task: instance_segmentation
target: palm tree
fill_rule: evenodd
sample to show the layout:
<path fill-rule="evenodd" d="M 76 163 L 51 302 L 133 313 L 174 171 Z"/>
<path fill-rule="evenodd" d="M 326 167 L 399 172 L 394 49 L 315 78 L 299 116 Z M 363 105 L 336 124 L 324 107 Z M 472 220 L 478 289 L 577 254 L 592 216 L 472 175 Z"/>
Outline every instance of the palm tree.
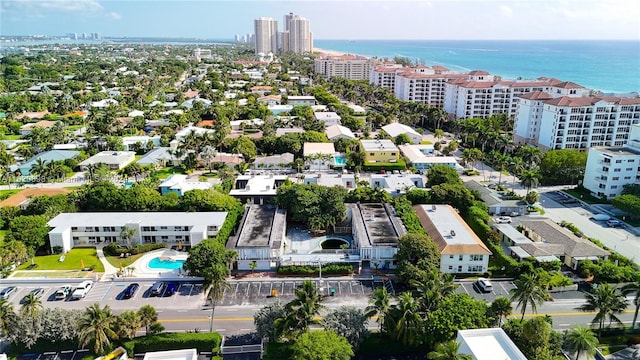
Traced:
<path fill-rule="evenodd" d="M 8 331 L 16 317 L 16 314 L 13 307 L 13 304 L 7 300 L 2 299 L 4 300 L 0 300 L 0 335 L 7 335 Z"/>
<path fill-rule="evenodd" d="M 459 351 L 460 347 L 460 343 L 454 340 L 449 341 L 444 343 L 437 344 L 436 349 L 428 354 L 428 358 L 432 360 L 471 360 L 474 358 L 470 355 L 466 354 L 460 354 Z"/>
<path fill-rule="evenodd" d="M 32 293 L 30 293 L 24 298 L 20 312 L 21 315 L 32 319 L 34 325 L 37 318 L 41 312 L 43 308 L 42 302 L 39 297 L 35 296 L 36 295 Z"/>
<path fill-rule="evenodd" d="M 47 167 L 47 161 L 41 158 L 38 158 L 32 165 L 30 171 L 31 174 L 34 175 L 41 177 L 46 177 Z"/>
<path fill-rule="evenodd" d="M 116 317 L 116 333 L 119 339 L 131 339 L 135 337 L 137 332 L 141 326 L 141 319 L 140 315 L 136 312 L 132 310 L 126 310 Z"/>
<path fill-rule="evenodd" d="M 459 285 L 454 283 L 454 278 L 452 274 L 443 274 L 436 270 L 427 271 L 425 278 L 421 280 L 411 280 L 410 283 L 416 290 L 416 297 L 421 304 L 424 311 L 427 312 L 435 309 L 441 300 L 445 297 L 454 293 Z"/>
<path fill-rule="evenodd" d="M 419 335 L 422 330 L 423 321 L 420 312 L 421 304 L 408 292 L 400 294 L 397 304 L 393 306 L 388 316 L 385 317 L 385 326 L 393 338 L 405 345 L 416 345 L 419 341 Z"/>
<path fill-rule="evenodd" d="M 586 303 L 575 309 L 587 312 L 596 312 L 596 315 L 592 321 L 593 325 L 598 324 L 598 336 L 600 337 L 605 320 L 608 316 L 609 322 L 609 327 L 613 321 L 623 326 L 622 321 L 615 315 L 622 313 L 627 307 L 627 301 L 625 297 L 609 284 L 605 283 L 600 285 L 591 292 L 585 293 Z"/>
<path fill-rule="evenodd" d="M 219 300 L 221 300 L 226 289 L 231 288 L 226 278 L 228 274 L 229 269 L 227 265 L 218 263 L 219 264 L 214 264 L 208 269 L 204 277 L 205 278 L 203 286 L 207 295 L 205 295 L 211 306 L 210 327 L 209 331 L 213 333 L 213 320 L 216 306 Z"/>
<path fill-rule="evenodd" d="M 149 326 L 156 322 L 158 318 L 157 312 L 153 306 L 149 305 L 144 305 L 137 312 L 140 318 L 140 325 L 145 328 L 145 335 L 149 334 Z"/>
<path fill-rule="evenodd" d="M 218 153 L 215 147 L 211 146 L 205 146 L 200 154 L 202 158 L 206 161 L 209 169 L 209 172 L 212 173 L 212 167 L 213 163 L 212 162 L 218 154 Z"/>
<path fill-rule="evenodd" d="M 520 175 L 520 182 L 522 186 L 527 188 L 527 192 L 531 191 L 531 188 L 538 185 L 540 177 L 540 174 L 535 170 L 524 170 Z"/>
<path fill-rule="evenodd" d="M 501 327 L 502 325 L 502 320 L 508 316 L 512 313 L 513 309 L 511 305 L 511 300 L 504 296 L 500 296 L 495 298 L 490 307 L 491 313 L 498 317 L 498 326 Z"/>
<path fill-rule="evenodd" d="M 598 346 L 599 342 L 597 338 L 590 328 L 581 326 L 579 326 L 568 330 L 565 334 L 563 345 L 564 345 L 565 349 L 575 354 L 575 359 L 580 360 L 580 356 L 583 352 L 587 354 L 587 359 L 592 359 L 596 351 L 596 347 Z"/>
<path fill-rule="evenodd" d="M 117 335 L 114 330 L 116 319 L 108 305 L 101 309 L 99 304 L 95 303 L 84 310 L 82 318 L 78 321 L 79 343 L 83 347 L 93 342 L 93 352 L 98 355 L 104 353 L 105 349 L 111 344 L 111 341 L 117 339 Z"/>
<path fill-rule="evenodd" d="M 119 235 L 122 240 L 124 241 L 127 247 L 131 247 L 131 241 L 133 240 L 137 233 L 136 229 L 131 227 L 123 226 L 121 230 Z"/>
<path fill-rule="evenodd" d="M 516 308 L 521 308 L 522 314 L 521 320 L 523 319 L 527 308 L 530 305 L 534 314 L 537 312 L 537 306 L 543 303 L 548 296 L 546 289 L 541 283 L 539 276 L 535 273 L 531 274 L 522 274 L 519 279 L 514 281 L 515 288 L 510 290 L 511 297 L 511 301 L 518 301 Z"/>
<path fill-rule="evenodd" d="M 249 265 L 251 272 L 252 273 L 253 273 L 255 269 L 256 269 L 258 264 L 257 265 L 257 261 L 254 260 L 250 262 Z"/>
<path fill-rule="evenodd" d="M 315 317 L 320 315 L 320 311 L 325 307 L 321 304 L 325 297 L 319 294 L 314 283 L 309 280 L 305 280 L 300 288 L 295 290 L 295 299 L 285 305 L 285 316 L 279 319 L 274 322 L 274 327 L 278 328 L 280 333 L 284 335 L 293 335 L 306 332 L 311 324 L 317 323 Z"/>
<path fill-rule="evenodd" d="M 640 310 L 640 276 L 638 276 L 635 281 L 636 282 L 629 283 L 625 285 L 621 288 L 622 294 L 625 296 L 634 295 L 633 303 L 635 306 L 635 310 L 633 320 L 631 324 L 631 328 L 634 329 L 637 322 L 639 310 Z"/>
<path fill-rule="evenodd" d="M 385 317 L 390 310 L 390 306 L 391 295 L 387 291 L 386 287 L 383 286 L 376 289 L 371 295 L 369 301 L 369 305 L 365 309 L 365 315 L 370 318 L 376 315 L 378 316 L 376 322 L 379 324 L 381 333 L 383 330 L 383 326 Z"/>

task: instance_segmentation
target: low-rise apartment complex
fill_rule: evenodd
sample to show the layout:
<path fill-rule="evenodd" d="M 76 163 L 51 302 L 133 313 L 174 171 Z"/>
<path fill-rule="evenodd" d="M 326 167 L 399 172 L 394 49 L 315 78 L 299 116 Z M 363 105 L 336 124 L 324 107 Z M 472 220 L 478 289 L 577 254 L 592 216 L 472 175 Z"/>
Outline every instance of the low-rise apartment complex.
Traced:
<path fill-rule="evenodd" d="M 50 220 L 47 224 L 53 228 L 49 233 L 49 238 L 52 249 L 59 246 L 65 253 L 75 246 L 114 242 L 129 245 L 152 243 L 164 243 L 177 246 L 180 242 L 186 247 L 193 247 L 206 238 L 213 238 L 222 226 L 227 216 L 227 212 L 104 212 L 100 213 L 62 213 Z M 129 239 L 123 238 L 123 228 L 133 229 L 133 236 Z"/>
<path fill-rule="evenodd" d="M 449 205 L 416 205 L 414 208 L 422 225 L 430 237 L 435 241 L 441 254 L 440 270 L 444 273 L 482 273 L 487 272 L 489 257 L 492 253 L 460 216 L 454 208 Z"/>
<path fill-rule="evenodd" d="M 370 163 L 394 163 L 398 161 L 399 157 L 399 151 L 392 141 L 385 139 L 380 139 L 376 140 L 360 140 L 365 159 L 365 164 Z"/>
<path fill-rule="evenodd" d="M 360 258 L 361 264 L 366 264 L 374 268 L 395 268 L 394 258 L 397 251 L 397 246 L 399 237 L 405 234 L 406 230 L 401 220 L 397 217 L 389 204 L 347 204 L 348 210 L 351 214 L 352 220 L 352 248 L 359 254 Z"/>

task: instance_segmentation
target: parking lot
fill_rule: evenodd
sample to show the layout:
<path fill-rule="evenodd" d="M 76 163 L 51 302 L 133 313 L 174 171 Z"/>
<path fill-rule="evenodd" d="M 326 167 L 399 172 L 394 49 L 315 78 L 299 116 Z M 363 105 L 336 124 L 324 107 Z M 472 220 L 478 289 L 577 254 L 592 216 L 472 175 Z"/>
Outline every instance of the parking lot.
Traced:
<path fill-rule="evenodd" d="M 478 286 L 476 282 L 467 282 L 461 283 L 457 290 L 458 293 L 465 293 L 475 298 L 484 300 L 488 302 L 492 302 L 496 297 L 503 296 L 510 297 L 509 290 L 516 288 L 512 281 L 491 281 L 494 289 L 490 292 L 483 292 Z"/>
<path fill-rule="evenodd" d="M 32 290 L 38 288 L 45 289 L 41 299 L 44 307 L 77 308 L 82 308 L 92 303 L 107 303 L 114 309 L 136 308 L 146 304 L 150 304 L 157 308 L 196 308 L 202 305 L 202 284 L 186 282 L 178 283 L 177 291 L 173 294 L 168 294 L 166 287 L 159 296 L 151 296 L 149 291 L 154 282 L 140 282 L 140 287 L 130 299 L 124 299 L 123 292 L 130 282 L 94 282 L 93 286 L 84 298 L 75 301 L 69 297 L 63 300 L 55 300 L 55 293 L 63 284 L 41 284 L 17 285 L 18 290 L 8 299 L 16 307 L 21 306 L 25 296 Z M 78 284 L 69 284 L 73 286 Z"/>
<path fill-rule="evenodd" d="M 303 280 L 275 280 L 271 281 L 245 281 L 231 282 L 229 289 L 225 290 L 224 299 L 221 301 L 222 305 L 228 305 L 250 303 L 262 303 L 265 298 L 275 295 L 278 297 L 289 298 L 293 297 L 295 293 L 295 289 L 302 286 Z M 339 297 L 349 296 L 350 297 L 367 297 L 372 293 L 374 289 L 386 285 L 380 280 L 321 280 L 317 279 L 313 281 L 320 293 L 327 296 L 333 295 Z"/>

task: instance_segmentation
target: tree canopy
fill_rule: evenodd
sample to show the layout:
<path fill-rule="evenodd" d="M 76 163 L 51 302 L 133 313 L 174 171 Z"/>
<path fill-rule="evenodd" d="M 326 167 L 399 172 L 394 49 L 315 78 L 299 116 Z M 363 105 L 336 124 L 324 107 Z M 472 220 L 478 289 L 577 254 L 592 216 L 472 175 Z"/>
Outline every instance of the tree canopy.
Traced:
<path fill-rule="evenodd" d="M 343 221 L 346 215 L 346 208 L 344 201 L 347 193 L 346 189 L 340 186 L 326 187 L 315 184 L 284 184 L 278 188 L 276 198 L 276 203 L 287 210 L 289 215 L 292 220 L 308 224 L 309 228 L 313 230 L 325 230 L 330 226 Z"/>

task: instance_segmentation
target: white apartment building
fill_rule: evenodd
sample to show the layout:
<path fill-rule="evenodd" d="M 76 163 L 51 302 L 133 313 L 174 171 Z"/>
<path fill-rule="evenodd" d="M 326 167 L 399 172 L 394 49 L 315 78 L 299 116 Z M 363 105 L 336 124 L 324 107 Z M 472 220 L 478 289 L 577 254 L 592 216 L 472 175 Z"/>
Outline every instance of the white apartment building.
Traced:
<path fill-rule="evenodd" d="M 356 55 L 322 55 L 314 58 L 314 71 L 318 74 L 328 79 L 334 77 L 340 77 L 352 80 L 368 80 L 370 77 L 370 71 L 375 60 Z"/>
<path fill-rule="evenodd" d="M 539 103 L 521 104 L 515 120 L 515 134 L 514 138 L 516 142 L 530 142 L 544 150 L 555 149 L 585 149 L 602 146 L 621 147 L 628 141 L 631 129 L 631 125 L 640 123 L 640 98 L 602 97 L 575 97 L 563 96 L 551 99 L 539 100 Z M 526 117 L 532 113 L 541 115 L 538 117 Z M 543 107 L 541 112 L 530 109 Z"/>
<path fill-rule="evenodd" d="M 75 246 L 114 242 L 125 244 L 125 240 L 121 236 L 121 231 L 125 228 L 134 229 L 133 237 L 130 241 L 131 245 L 153 243 L 166 243 L 170 245 L 177 245 L 181 242 L 186 246 L 193 247 L 205 239 L 214 237 L 222 226 L 227 216 L 227 212 L 103 212 L 99 213 L 62 213 L 50 220 L 47 224 L 53 228 L 49 233 L 50 244 L 52 249 L 57 246 L 62 247 L 64 254 Z"/>
<path fill-rule="evenodd" d="M 238 255 L 237 262 L 238 270 L 251 270 L 251 265 L 255 260 L 256 270 L 269 270 L 276 267 L 281 259 L 284 250 L 286 227 L 286 209 L 277 208 L 275 205 L 247 205 L 239 226 L 239 231 L 237 235 L 230 238 L 226 244 L 227 248 L 237 251 Z"/>
<path fill-rule="evenodd" d="M 444 110 L 450 114 L 454 114 L 456 118 L 486 118 L 497 114 L 506 113 L 510 116 L 515 116 L 517 101 L 520 96 L 537 91 L 546 92 L 554 98 L 561 97 L 579 97 L 589 95 L 589 90 L 577 84 L 570 82 L 564 82 L 551 78 L 541 78 L 534 80 L 503 80 L 484 71 L 473 71 L 468 74 L 468 79 L 460 79 L 449 81 L 445 86 L 445 93 Z"/>
<path fill-rule="evenodd" d="M 416 67 L 397 73 L 395 79 L 394 93 L 396 97 L 402 100 L 427 104 L 443 108 L 445 101 L 445 84 L 451 80 L 468 78 L 468 74 L 452 72 L 449 69 L 439 66 L 428 67 L 424 66 L 416 66 Z"/>
<path fill-rule="evenodd" d="M 374 67 L 370 70 L 370 74 L 369 81 L 370 83 L 390 90 L 391 93 L 395 93 L 396 74 L 405 70 L 402 65 L 393 63 L 386 63 L 382 65 Z"/>
<path fill-rule="evenodd" d="M 589 149 L 585 173 L 583 182 L 583 186 L 591 191 L 592 195 L 599 197 L 605 196 L 609 199 L 620 195 L 625 184 L 636 183 L 640 183 L 640 124 L 636 124 L 631 126 L 630 138 L 624 147 L 595 147 Z"/>
<path fill-rule="evenodd" d="M 489 257 L 492 253 L 460 216 L 456 210 L 449 205 L 416 205 L 414 208 L 423 227 L 436 244 L 441 254 L 440 270 L 444 273 L 482 273 L 487 272 Z"/>
<path fill-rule="evenodd" d="M 254 20 L 255 48 L 255 55 L 262 54 L 277 53 L 278 49 L 278 34 L 277 21 L 271 18 L 261 17 Z"/>
<path fill-rule="evenodd" d="M 491 360 L 495 359 L 504 360 L 528 360 L 517 346 L 507 335 L 502 328 L 496 328 L 458 330 L 456 340 L 460 345 L 459 353 L 471 355 L 473 360 Z"/>

